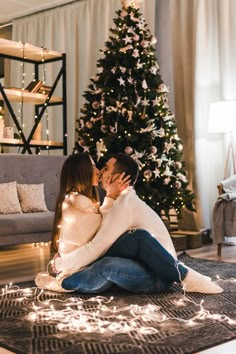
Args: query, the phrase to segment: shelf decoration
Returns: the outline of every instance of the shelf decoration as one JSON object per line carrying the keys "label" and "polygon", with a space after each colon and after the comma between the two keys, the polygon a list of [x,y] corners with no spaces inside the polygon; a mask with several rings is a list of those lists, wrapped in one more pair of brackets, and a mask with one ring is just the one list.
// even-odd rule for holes
{"label": "shelf decoration", "polygon": [[[0,136],[0,147],[5,146],[10,146],[18,148],[22,148],[20,152],[22,154],[28,153],[33,154],[32,148],[35,148],[36,155],[42,150],[62,149],[65,156],[67,153],[67,133],[66,110],[66,54],[34,46],[28,43],[16,42],[0,38],[0,57],[20,61],[21,65],[22,78],[21,87],[4,88],[0,81],[0,98],[4,103],[4,108],[6,107],[13,121],[14,127],[18,130],[14,134],[14,138],[4,138]],[[50,140],[49,127],[48,106],[62,106],[62,142]],[[34,105],[34,122],[28,135],[24,132],[25,124],[23,114],[23,103],[29,103]],[[61,66],[51,86],[46,85],[46,64],[60,62]],[[28,83],[28,86],[25,85],[26,80],[25,63],[29,63],[34,65],[34,72],[31,79]],[[53,95],[60,79],[62,84],[62,94],[60,98]],[[17,102],[21,105],[16,113],[15,113],[11,102]],[[42,125],[46,131],[46,139],[42,140]],[[43,68],[43,77],[41,83],[39,79],[40,68]],[[42,118],[46,115],[46,123],[42,124]]]}

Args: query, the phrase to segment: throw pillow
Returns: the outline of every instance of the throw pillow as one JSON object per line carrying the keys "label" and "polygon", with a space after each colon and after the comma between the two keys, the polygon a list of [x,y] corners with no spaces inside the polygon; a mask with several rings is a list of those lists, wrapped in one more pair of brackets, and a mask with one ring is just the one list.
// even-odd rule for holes
{"label": "throw pillow", "polygon": [[21,207],[21,208],[24,213],[37,212],[43,212],[48,211],[45,201],[44,190],[44,184],[17,184],[17,190]]}
{"label": "throw pillow", "polygon": [[12,182],[6,183],[1,183],[0,186],[0,214],[15,214],[22,213],[21,207],[19,201],[17,191],[17,186],[16,181]]}

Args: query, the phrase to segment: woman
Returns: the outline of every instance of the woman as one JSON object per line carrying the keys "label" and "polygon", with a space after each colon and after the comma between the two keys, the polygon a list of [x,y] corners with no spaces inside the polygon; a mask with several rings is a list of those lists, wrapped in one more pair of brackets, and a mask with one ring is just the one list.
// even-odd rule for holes
{"label": "woman", "polygon": [[[194,283],[201,283],[201,292],[210,293],[218,293],[223,291],[219,286],[213,283],[206,277],[181,264],[153,237],[146,230],[136,230],[125,234],[116,241],[100,260],[74,274],[55,278],[51,277],[47,274],[39,274],[36,278],[36,283],[39,287],[59,291],[70,291],[77,290],[81,292],[102,292],[114,284],[131,291],[141,292],[166,290],[174,282],[182,283],[187,291],[197,291]],[[79,154],[70,156],[63,165],[61,176],[61,185],[56,210],[54,226],[52,246],[55,251],[59,250],[60,256],[90,241],[94,236],[101,222],[102,217],[99,213],[97,198],[94,188],[98,183],[98,171],[94,163],[89,155]],[[110,186],[114,194],[119,194],[129,183],[128,175],[125,179],[122,173]]]}
{"label": "woman", "polygon": [[102,217],[99,211],[99,199],[96,187],[98,186],[98,178],[99,172],[90,156],[85,154],[76,154],[70,156],[64,163],[62,168],[60,180],[60,188],[55,210],[55,215],[52,234],[51,250],[61,255],[73,251],[76,247],[80,247],[91,240],[100,225]]}

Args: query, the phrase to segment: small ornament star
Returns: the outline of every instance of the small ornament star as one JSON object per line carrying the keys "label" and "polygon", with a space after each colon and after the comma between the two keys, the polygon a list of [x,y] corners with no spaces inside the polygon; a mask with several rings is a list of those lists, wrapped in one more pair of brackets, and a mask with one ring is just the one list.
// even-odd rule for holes
{"label": "small ornament star", "polygon": [[159,98],[156,96],[155,100],[152,100],[153,106],[158,106],[159,102]]}
{"label": "small ornament star", "polygon": [[83,152],[88,152],[89,154],[90,151],[88,146],[83,146]]}
{"label": "small ornament star", "polygon": [[160,177],[160,171],[157,167],[153,172],[155,176],[155,178]]}
{"label": "small ornament star", "polygon": [[125,86],[125,82],[121,76],[119,79],[118,77],[118,80],[120,84],[120,86]]}
{"label": "small ornament star", "polygon": [[175,146],[172,142],[169,143],[165,143],[165,148],[167,152],[168,152],[176,147]]}
{"label": "small ornament star", "polygon": [[146,97],[143,101],[142,99],[142,105],[146,107],[147,106],[149,106],[149,100],[147,100]]}
{"label": "small ornament star", "polygon": [[125,44],[131,43],[131,37],[127,35],[126,35],[125,39],[124,37]]}
{"label": "small ornament star", "polygon": [[145,63],[140,63],[140,58],[137,63],[137,67],[138,69],[143,68],[144,64]]}

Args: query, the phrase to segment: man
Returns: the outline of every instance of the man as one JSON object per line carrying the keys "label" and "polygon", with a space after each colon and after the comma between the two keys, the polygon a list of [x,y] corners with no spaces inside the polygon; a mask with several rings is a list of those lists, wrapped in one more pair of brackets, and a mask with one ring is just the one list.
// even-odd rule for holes
{"label": "man", "polygon": [[[138,167],[135,161],[127,155],[123,154],[116,154],[110,159],[102,170],[102,183],[105,190],[109,184],[119,177],[122,172],[129,176],[130,180],[130,186],[124,189],[119,196],[110,194],[106,196],[102,208],[102,212],[106,214],[100,227],[96,235],[91,242],[76,250],[62,257],[55,259],[55,266],[58,271],[63,270],[63,274],[73,274],[62,282],[62,286],[69,289],[68,283],[76,281],[81,282],[80,276],[83,271],[74,274],[76,271],[93,263],[88,269],[87,267],[87,275],[90,282],[93,277],[93,273],[89,279],[89,269],[92,267],[96,269],[96,263],[101,262],[92,263],[94,262],[106,253],[112,245],[116,243],[120,236],[129,230],[143,229],[147,231],[155,238],[159,241],[166,254],[171,254],[177,260],[176,253],[169,234],[164,224],[158,215],[144,202],[138,197],[133,187],[138,177]],[[187,291],[210,293],[217,293],[222,292],[222,289],[200,274],[189,269],[187,280]],[[154,279],[150,272],[150,282]]]}

